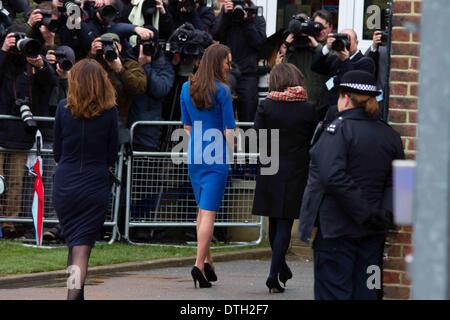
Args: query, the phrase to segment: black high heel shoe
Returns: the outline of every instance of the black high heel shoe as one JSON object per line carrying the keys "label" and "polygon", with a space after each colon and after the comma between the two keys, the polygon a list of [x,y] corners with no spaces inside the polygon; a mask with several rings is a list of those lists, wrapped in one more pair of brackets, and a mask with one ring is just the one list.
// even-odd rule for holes
{"label": "black high heel shoe", "polygon": [[197,288],[197,280],[199,284],[200,289],[201,288],[209,288],[212,286],[210,282],[206,279],[200,269],[195,266],[194,266],[191,271],[191,275],[193,279],[195,288]]}
{"label": "black high heel shoe", "polygon": [[285,263],[279,273],[279,279],[282,284],[283,282],[284,287],[286,287],[286,282],[291,279],[292,279],[293,275],[292,272],[287,264]]}
{"label": "black high heel shoe", "polygon": [[204,267],[206,279],[211,282],[214,282],[218,280],[217,276],[214,270],[209,263],[204,263]]}
{"label": "black high heel shoe", "polygon": [[269,277],[266,282],[266,285],[269,289],[269,293],[282,293],[285,291],[284,287],[283,289],[277,279]]}

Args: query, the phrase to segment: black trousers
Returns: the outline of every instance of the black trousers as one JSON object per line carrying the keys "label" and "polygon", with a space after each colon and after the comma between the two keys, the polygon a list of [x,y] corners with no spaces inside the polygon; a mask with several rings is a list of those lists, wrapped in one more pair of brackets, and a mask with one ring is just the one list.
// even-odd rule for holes
{"label": "black trousers", "polygon": [[238,85],[237,83],[236,91],[238,98],[235,105],[238,113],[238,120],[241,122],[253,122],[255,119],[255,115],[258,104],[258,77],[256,76],[243,75],[239,80]]}
{"label": "black trousers", "polygon": [[[320,231],[313,243],[314,255],[314,288],[316,300],[378,300],[382,298],[382,294],[383,280],[382,261],[385,239],[385,235],[378,235],[362,238],[346,238],[324,239]],[[374,277],[378,277],[379,288],[373,288],[377,283]]]}

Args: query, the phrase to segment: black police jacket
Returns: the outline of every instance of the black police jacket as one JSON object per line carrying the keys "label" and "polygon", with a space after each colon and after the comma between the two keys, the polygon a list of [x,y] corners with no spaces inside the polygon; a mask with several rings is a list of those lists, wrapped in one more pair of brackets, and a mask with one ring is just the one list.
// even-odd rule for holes
{"label": "black police jacket", "polygon": [[300,215],[299,236],[302,241],[310,241],[311,234],[314,226],[318,224],[325,239],[342,237],[353,238],[360,238],[378,233],[367,228],[365,224],[372,216],[383,211],[392,212],[392,162],[396,159],[405,159],[400,135],[385,123],[377,119],[370,118],[363,109],[352,109],[342,113],[325,131],[310,152],[311,161],[308,182],[303,199]]}

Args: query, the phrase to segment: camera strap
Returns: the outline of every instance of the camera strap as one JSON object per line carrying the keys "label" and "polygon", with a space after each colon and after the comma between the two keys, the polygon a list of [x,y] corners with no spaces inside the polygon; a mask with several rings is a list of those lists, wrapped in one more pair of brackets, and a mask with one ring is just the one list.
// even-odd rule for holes
{"label": "camera strap", "polygon": [[[27,80],[28,93],[30,101],[30,105],[32,102],[32,82],[33,80],[31,70],[32,67],[28,64],[27,65],[27,70],[26,74]],[[14,99],[16,100],[18,99],[17,94],[17,90],[16,77],[14,77],[13,82],[13,89]]]}

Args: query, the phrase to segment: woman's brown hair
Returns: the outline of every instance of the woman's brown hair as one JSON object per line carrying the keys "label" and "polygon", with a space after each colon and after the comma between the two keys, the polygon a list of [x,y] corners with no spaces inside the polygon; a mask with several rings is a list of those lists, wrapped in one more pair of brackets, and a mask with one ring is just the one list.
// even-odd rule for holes
{"label": "woman's brown hair", "polygon": [[269,92],[282,92],[286,90],[290,87],[304,86],[304,77],[300,70],[294,65],[289,63],[282,63],[275,66],[272,70],[270,74],[269,83]]}
{"label": "woman's brown hair", "polygon": [[223,63],[230,53],[230,49],[224,45],[218,44],[214,44],[207,48],[201,60],[198,70],[194,75],[190,77],[190,90],[189,88],[190,95],[195,105],[199,109],[208,109],[212,107],[212,97],[216,94],[217,90],[215,83],[215,79],[223,83],[228,84],[227,75],[223,73]]}
{"label": "woman's brown hair", "polygon": [[367,114],[371,117],[375,117],[379,112],[379,105],[376,99],[376,97],[359,94],[353,93],[347,93],[343,91],[339,93],[342,96],[347,95],[349,98],[352,104],[355,108],[361,108],[365,110]]}
{"label": "woman's brown hair", "polygon": [[72,114],[75,118],[86,119],[91,119],[99,116],[105,111],[116,106],[116,92],[109,78],[107,73],[99,63],[93,59],[83,59],[73,66],[69,73],[68,84],[68,90],[67,105]]}

